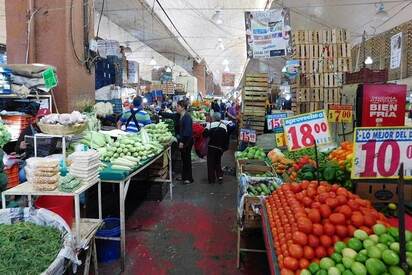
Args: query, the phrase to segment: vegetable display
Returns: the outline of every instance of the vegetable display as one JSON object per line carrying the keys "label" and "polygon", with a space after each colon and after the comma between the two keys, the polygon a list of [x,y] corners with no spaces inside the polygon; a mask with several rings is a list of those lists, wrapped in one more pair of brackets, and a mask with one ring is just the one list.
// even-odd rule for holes
{"label": "vegetable display", "polygon": [[109,136],[105,134],[100,133],[96,131],[89,131],[87,132],[86,132],[82,139],[81,138],[80,143],[84,144],[93,149],[95,149],[99,152],[101,156],[105,155],[107,149],[106,146],[110,146],[113,142],[114,143],[113,139]]}
{"label": "vegetable display", "polygon": [[55,228],[36,225],[32,223],[24,222],[13,224],[0,224],[0,274],[40,274],[48,268],[57,256],[63,244],[62,245],[61,233]]}
{"label": "vegetable display", "polygon": [[341,169],[345,169],[350,172],[351,170],[353,155],[353,144],[349,142],[346,141],[341,143],[341,146],[336,149],[329,154],[328,159],[331,160],[336,161]]}
{"label": "vegetable display", "polygon": [[156,141],[164,145],[168,144],[173,138],[173,136],[169,130],[167,124],[163,122],[159,122],[161,123],[154,124],[150,124],[145,126],[144,129],[146,129],[147,133],[148,133],[151,140]]}
{"label": "vegetable display", "polygon": [[196,111],[192,111],[191,115],[194,122],[195,121],[206,121],[206,117],[204,113],[205,112]]}
{"label": "vegetable display", "polygon": [[57,114],[51,114],[47,115],[42,118],[41,118],[40,122],[44,124],[54,124],[67,125],[71,125],[79,123],[83,123],[86,122],[86,116],[77,111],[73,111],[72,113],[68,114],[69,113]]}
{"label": "vegetable display", "polygon": [[4,148],[2,147],[9,142],[11,138],[11,134],[10,133],[7,129],[3,123],[0,123],[0,148]]}
{"label": "vegetable display", "polygon": [[266,158],[266,154],[264,153],[263,149],[256,146],[252,146],[254,147],[247,147],[244,151],[240,152],[237,153],[237,159],[244,159],[253,160],[251,159],[263,160]]}
{"label": "vegetable display", "polygon": [[[330,256],[335,252],[335,243],[342,241],[349,242],[355,231],[359,228],[369,234],[377,223],[388,225],[386,217],[374,209],[369,201],[363,199],[336,184],[331,185],[326,182],[320,182],[303,180],[300,184],[296,183],[285,183],[265,199],[270,228],[273,236],[279,264],[283,274],[291,274],[299,270],[308,269],[310,262],[317,262],[325,257]],[[351,245],[359,247],[359,242]],[[325,266],[329,260],[324,260]],[[323,272],[319,274],[329,274]]]}
{"label": "vegetable display", "polygon": [[249,185],[247,189],[247,191],[248,195],[253,196],[267,196],[271,194],[272,192],[278,188],[278,185],[273,181],[274,182],[268,181],[261,181],[253,185]]}
{"label": "vegetable display", "polygon": [[[390,227],[388,228],[381,224],[377,224],[373,226],[373,230],[370,235],[364,231],[359,229],[354,231],[354,237],[350,239],[346,243],[339,241],[334,244],[334,253],[327,257],[322,258],[319,262],[313,262],[307,268],[302,270],[300,274],[304,275],[317,274],[325,274],[338,275],[343,274],[364,275],[368,274],[373,275],[385,274],[402,275],[406,273],[400,268],[399,243],[399,232],[397,228]],[[406,230],[406,235],[407,247],[412,248],[412,233]],[[407,263],[409,268],[412,268],[412,255],[411,248],[407,254]]]}

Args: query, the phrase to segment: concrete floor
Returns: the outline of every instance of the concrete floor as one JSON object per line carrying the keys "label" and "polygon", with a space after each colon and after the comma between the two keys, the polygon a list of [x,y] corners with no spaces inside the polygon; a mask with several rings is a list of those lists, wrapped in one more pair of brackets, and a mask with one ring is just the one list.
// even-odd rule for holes
{"label": "concrete floor", "polygon": [[[266,258],[266,254],[259,254],[249,253],[243,257],[243,263],[241,269],[236,269],[236,177],[225,175],[223,185],[211,185],[207,184],[206,162],[193,164],[193,172],[195,183],[185,186],[177,183],[174,189],[174,197],[172,202],[168,197],[161,202],[145,201],[138,206],[128,217],[126,225],[126,268],[124,274],[142,274],[146,275],[179,274],[268,274]],[[100,274],[120,274],[120,266],[118,261],[106,264],[99,263]],[[234,167],[233,151],[229,151],[224,154],[223,164]],[[129,201],[134,199],[131,197],[127,197]],[[262,240],[257,244],[262,246]]]}

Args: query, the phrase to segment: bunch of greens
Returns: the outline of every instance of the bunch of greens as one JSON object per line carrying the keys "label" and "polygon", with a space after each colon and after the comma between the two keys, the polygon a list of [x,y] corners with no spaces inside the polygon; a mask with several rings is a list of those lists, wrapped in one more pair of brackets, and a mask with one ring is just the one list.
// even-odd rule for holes
{"label": "bunch of greens", "polygon": [[0,123],[0,148],[4,148],[2,147],[9,142],[11,138],[11,135],[3,123]]}
{"label": "bunch of greens", "polygon": [[[316,160],[315,148],[306,148],[301,150],[293,151],[288,151],[284,152],[285,158],[290,159],[295,161],[299,161],[302,157],[307,156],[312,160]],[[324,152],[320,152],[318,149],[318,158],[319,164],[320,166],[327,162],[327,159],[328,153]]]}
{"label": "bunch of greens", "polygon": [[55,228],[36,225],[32,223],[22,222],[23,223],[9,224],[0,224],[0,274],[39,274],[45,271],[51,264],[54,261],[62,247],[62,242],[61,233]]}

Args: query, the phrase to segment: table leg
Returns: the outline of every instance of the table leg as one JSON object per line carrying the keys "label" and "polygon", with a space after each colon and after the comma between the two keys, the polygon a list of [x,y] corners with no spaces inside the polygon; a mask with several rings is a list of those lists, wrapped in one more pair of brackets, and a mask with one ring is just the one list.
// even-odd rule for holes
{"label": "table leg", "polygon": [[83,273],[84,275],[88,275],[89,273],[90,267],[90,263],[92,251],[92,248],[89,244],[88,250],[86,254],[86,259],[84,265],[84,269]]}
{"label": "table leg", "polygon": [[237,228],[237,254],[236,261],[237,267],[239,270],[240,266],[240,230],[238,226]]}
{"label": "table leg", "polygon": [[169,187],[170,191],[170,199],[173,200],[173,180],[172,165],[171,150],[170,146],[167,152],[168,158],[169,177],[170,183]]}
{"label": "table leg", "polygon": [[6,209],[6,198],[4,193],[2,193],[2,208],[5,209]]}
{"label": "table leg", "polygon": [[99,181],[98,184],[98,204],[99,218],[101,221],[102,217],[102,205],[101,198],[102,200],[101,195],[101,181]]}
{"label": "table leg", "polygon": [[28,206],[31,207],[33,206],[32,201],[32,196],[30,195],[28,195]]}
{"label": "table leg", "polygon": [[75,221],[76,229],[75,227],[76,233],[75,239],[76,241],[76,245],[79,245],[80,239],[81,241],[80,230],[80,206],[79,195],[75,195],[74,197],[75,203]]}
{"label": "table leg", "polygon": [[97,275],[98,275],[98,268],[97,255],[96,242],[94,237],[93,240],[93,244],[92,242],[93,248],[92,246],[93,251],[92,251],[94,266],[94,274]]}
{"label": "table leg", "polygon": [[121,271],[124,272],[125,268],[125,201],[124,190],[125,184],[122,180],[119,185],[119,193],[120,213],[121,241]]}

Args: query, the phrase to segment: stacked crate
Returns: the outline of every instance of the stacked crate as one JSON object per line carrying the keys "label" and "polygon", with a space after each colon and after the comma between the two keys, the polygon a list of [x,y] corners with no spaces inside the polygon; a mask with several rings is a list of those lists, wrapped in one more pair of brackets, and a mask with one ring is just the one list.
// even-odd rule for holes
{"label": "stacked crate", "polygon": [[300,74],[295,85],[293,87],[293,101],[292,108],[295,113],[303,113],[310,112],[326,108],[329,103],[339,103],[341,98],[343,74],[351,71],[351,48],[348,42],[349,38],[346,30],[340,29],[333,29],[331,30],[307,31],[296,31],[292,33],[292,39],[294,50],[293,57],[300,61]]}
{"label": "stacked crate", "polygon": [[266,103],[268,98],[268,92],[269,88],[268,81],[268,75],[265,73],[258,73],[254,74],[246,74],[245,85],[243,91],[243,111],[241,125],[242,128],[249,126],[256,131],[256,134],[263,134],[264,129],[265,125]]}

